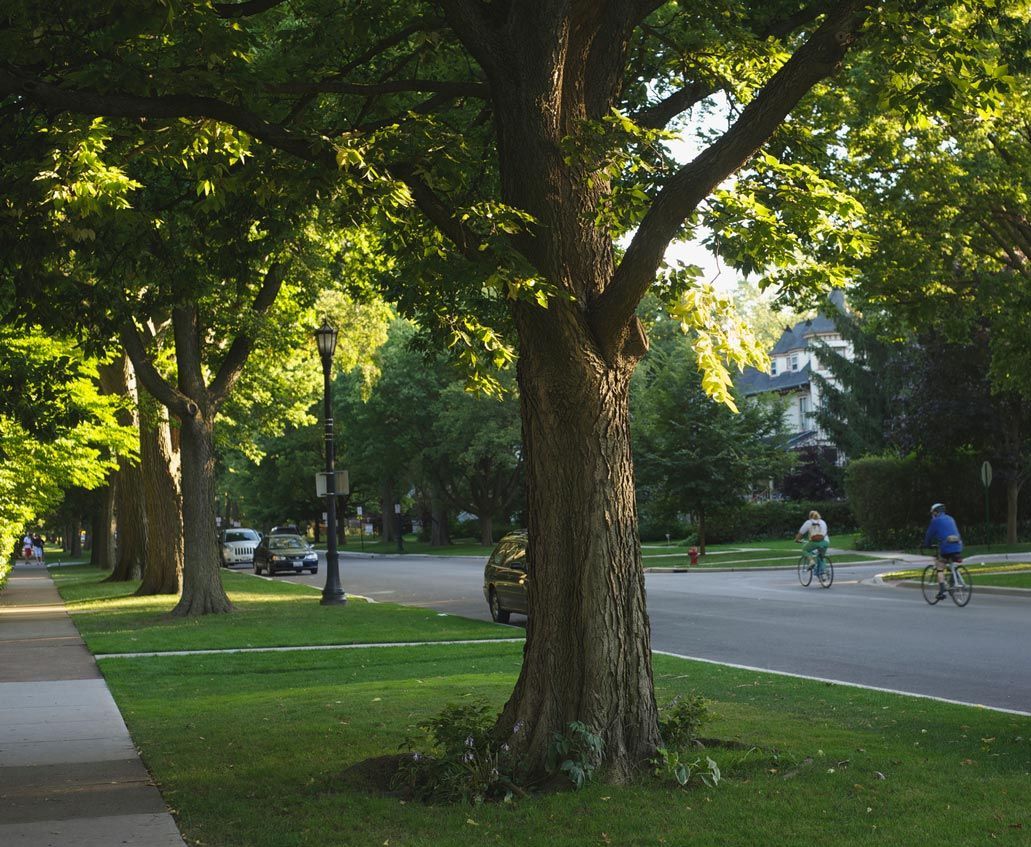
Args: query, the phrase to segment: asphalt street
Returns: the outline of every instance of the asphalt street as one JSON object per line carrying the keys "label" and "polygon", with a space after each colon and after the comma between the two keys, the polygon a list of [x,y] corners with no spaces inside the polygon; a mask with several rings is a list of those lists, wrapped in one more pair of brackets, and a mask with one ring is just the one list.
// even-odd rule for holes
{"label": "asphalt street", "polygon": [[[882,565],[837,566],[834,585],[829,589],[799,586],[794,570],[647,574],[646,581],[654,649],[685,656],[852,683],[1031,713],[1031,598],[974,592],[970,605],[958,609],[949,599],[931,608],[917,589],[875,584],[871,577],[889,567]],[[346,555],[339,559],[344,590],[378,601],[417,605],[476,619],[490,620],[482,589],[483,559],[418,556],[365,558]],[[325,580],[324,557],[319,575],[276,577],[322,586]],[[524,620],[513,615],[517,627]]]}

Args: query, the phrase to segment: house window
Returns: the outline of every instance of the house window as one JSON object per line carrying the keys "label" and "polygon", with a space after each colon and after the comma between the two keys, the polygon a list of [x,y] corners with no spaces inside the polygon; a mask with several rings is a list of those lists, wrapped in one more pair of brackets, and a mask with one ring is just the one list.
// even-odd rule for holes
{"label": "house window", "polygon": [[799,399],[799,414],[800,420],[803,426],[808,425],[811,421],[812,410],[811,405],[811,400],[809,396],[801,396]]}
{"label": "house window", "polygon": [[788,366],[791,371],[797,371],[799,368],[799,357],[797,353],[792,353],[788,358]]}
{"label": "house window", "polygon": [[776,376],[778,371],[777,362],[777,358],[772,358],[771,361],[770,376]]}

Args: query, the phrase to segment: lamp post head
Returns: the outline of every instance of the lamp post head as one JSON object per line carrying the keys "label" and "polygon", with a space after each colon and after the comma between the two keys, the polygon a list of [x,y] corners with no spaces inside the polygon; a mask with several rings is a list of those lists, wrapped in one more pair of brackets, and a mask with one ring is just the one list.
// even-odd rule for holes
{"label": "lamp post head", "polygon": [[325,318],[321,327],[315,331],[317,346],[320,355],[324,361],[331,361],[334,354],[338,335],[337,330]]}

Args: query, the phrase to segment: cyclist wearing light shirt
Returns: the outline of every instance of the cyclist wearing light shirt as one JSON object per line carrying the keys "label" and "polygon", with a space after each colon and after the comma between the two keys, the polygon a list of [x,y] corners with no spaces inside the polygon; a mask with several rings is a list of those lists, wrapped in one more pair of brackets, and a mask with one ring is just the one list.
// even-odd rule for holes
{"label": "cyclist wearing light shirt", "polygon": [[827,523],[821,519],[820,513],[814,510],[809,513],[809,519],[804,522],[796,534],[795,541],[800,542],[803,536],[808,536],[808,541],[803,547],[804,552],[811,555],[815,552],[817,561],[816,572],[818,577],[823,571],[824,555],[829,547],[829,537]]}

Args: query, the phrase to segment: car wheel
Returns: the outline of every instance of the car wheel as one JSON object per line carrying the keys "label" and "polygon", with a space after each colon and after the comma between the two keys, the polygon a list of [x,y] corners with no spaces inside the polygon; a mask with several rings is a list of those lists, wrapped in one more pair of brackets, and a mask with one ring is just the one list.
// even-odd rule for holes
{"label": "car wheel", "polygon": [[318,568],[313,568],[309,570],[312,575],[316,575],[318,572]]}
{"label": "car wheel", "polygon": [[493,587],[489,590],[489,603],[491,615],[493,620],[498,623],[507,624],[510,618],[510,612],[501,608],[499,599],[497,593]]}

